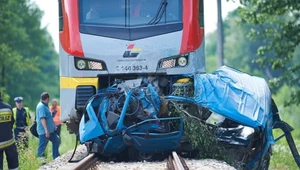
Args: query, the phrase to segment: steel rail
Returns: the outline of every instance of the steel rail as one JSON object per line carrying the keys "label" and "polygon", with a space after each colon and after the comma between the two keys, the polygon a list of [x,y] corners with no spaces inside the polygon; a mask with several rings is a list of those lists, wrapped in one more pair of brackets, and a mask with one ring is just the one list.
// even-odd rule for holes
{"label": "steel rail", "polygon": [[167,161],[167,169],[170,170],[189,170],[189,169],[183,158],[179,157],[176,152],[172,152],[172,153],[169,157]]}
{"label": "steel rail", "polygon": [[75,170],[86,170],[90,168],[91,166],[95,165],[95,163],[99,160],[96,155],[97,154],[91,154],[89,155],[75,165],[74,166],[72,169]]}

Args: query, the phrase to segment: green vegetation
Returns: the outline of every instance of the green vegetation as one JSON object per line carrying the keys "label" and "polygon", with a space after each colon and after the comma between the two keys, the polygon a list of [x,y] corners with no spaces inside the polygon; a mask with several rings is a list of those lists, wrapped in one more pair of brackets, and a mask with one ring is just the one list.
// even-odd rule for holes
{"label": "green vegetation", "polygon": [[231,161],[227,155],[226,157],[226,153],[225,148],[224,148],[220,145],[214,135],[215,130],[213,129],[209,129],[207,126],[200,122],[192,118],[185,118],[184,125],[184,131],[185,135],[189,138],[193,147],[199,149],[200,153],[199,158],[202,159],[211,159],[224,160],[227,162],[231,163]]}
{"label": "green vegetation", "polygon": [[[0,3],[0,73],[0,89],[4,94],[3,99],[14,107],[15,105],[13,101],[14,97],[19,96],[24,96],[24,104],[34,111],[36,106],[40,99],[40,94],[44,91],[48,91],[51,97],[59,97],[59,88],[58,55],[54,48],[53,42],[51,37],[45,28],[40,28],[43,12],[30,0],[1,0]],[[37,169],[40,165],[38,159],[36,158],[37,150],[37,144],[38,140],[30,135],[30,147],[26,150],[22,145],[18,146],[20,169]],[[62,140],[63,142],[60,148],[62,154],[74,147],[73,145],[75,137],[68,134],[65,127],[62,130]],[[51,149],[48,149],[49,154],[48,161],[51,161]]]}
{"label": "green vegetation", "polygon": [[252,0],[244,0],[242,4],[246,5],[239,8],[240,23],[244,25],[251,24],[253,26],[247,35],[253,40],[258,40],[265,43],[256,48],[258,57],[255,61],[262,66],[267,66],[273,69],[281,72],[281,75],[272,77],[270,84],[278,88],[283,84],[287,84],[291,89],[292,93],[290,93],[291,97],[286,100],[285,103],[287,105],[300,103],[300,90],[299,86],[300,72],[300,55],[295,53],[299,52],[300,36],[300,5],[299,0],[274,0],[270,1]]}
{"label": "green vegetation", "polygon": [[[184,135],[191,143],[192,147],[200,151],[200,152],[201,153],[196,156],[200,159],[211,159],[224,160],[228,162],[232,162],[231,161],[225,153],[226,153],[225,148],[220,145],[215,137],[215,128],[207,126],[207,125],[200,121],[200,119],[195,119],[195,117],[190,117],[183,114],[182,113],[187,111],[175,102],[170,102],[168,107],[169,115],[173,117],[177,117],[181,116],[184,117]],[[179,123],[175,123],[170,126],[173,127],[179,127]]]}
{"label": "green vegetation", "polygon": [[59,89],[58,54],[55,52],[51,37],[45,28],[40,29],[41,22],[41,18],[43,14],[37,6],[29,0],[1,0],[0,3],[0,70],[0,90],[5,93],[4,100],[7,101],[14,106],[13,98],[17,96],[23,96],[26,107],[29,106],[33,111],[40,98],[40,94],[44,91],[48,91],[52,97],[59,97]]}
{"label": "green vegetation", "polygon": [[[42,160],[39,160],[36,155],[37,155],[38,139],[30,134],[29,137],[29,148],[25,149],[23,145],[18,145],[19,159],[19,165],[20,169],[25,170],[34,170],[39,168],[42,164]],[[62,142],[59,149],[61,155],[75,148],[75,135],[71,134],[69,134],[65,125],[63,125],[61,131],[61,140]],[[52,161],[52,145],[49,141],[46,151],[47,160],[45,161],[49,162]],[[7,169],[6,158],[5,158],[4,162],[5,164],[4,169]]]}
{"label": "green vegetation", "polygon": [[[299,58],[300,60],[299,31],[294,31],[300,28],[299,22],[293,23],[295,20],[292,18],[297,16],[299,21],[299,3],[288,9],[296,10],[290,14],[292,15],[284,17],[291,17],[285,25],[283,19],[277,24],[275,19],[273,23],[265,23],[273,20],[269,15],[279,16],[274,14],[275,9],[288,8],[285,5],[281,6],[277,4],[287,3],[287,1],[251,1],[254,4],[260,4],[259,8],[269,7],[270,13],[267,12],[261,13],[249,4],[241,9],[236,10],[230,13],[224,21],[224,63],[229,66],[233,67],[250,74],[263,77],[267,80],[270,80],[270,85],[273,85],[274,80],[281,80],[275,86],[271,86],[274,99],[279,109],[281,119],[290,124],[295,129],[292,134],[299,151],[300,149],[300,119],[299,112],[300,108],[299,103],[299,86],[295,81],[299,82]],[[273,154],[271,158],[271,169],[288,170],[298,169],[285,138],[283,138],[275,144],[273,148]],[[206,37],[206,60],[207,72],[210,73],[217,69],[217,59],[216,50],[217,40],[215,31]],[[259,39],[259,37],[253,35],[253,33],[260,35],[264,33],[259,31],[265,30],[271,24],[275,24],[273,32],[266,37],[260,36],[266,40]],[[261,49],[267,46],[273,46],[275,43],[280,53],[275,50],[271,52],[267,52],[261,53]],[[250,17],[255,15],[264,16],[264,20],[260,20],[259,27],[256,22],[249,22],[255,20]],[[291,28],[291,32],[287,35],[281,35],[288,32],[277,30],[281,23],[281,29],[286,29],[288,23]],[[272,36],[286,36],[281,42],[277,39],[273,39]],[[273,132],[275,137],[281,136],[282,132],[277,130]],[[283,9],[277,14],[286,13],[285,9]],[[281,62],[281,68],[275,64]],[[298,0],[288,2],[295,4]],[[278,48],[279,44],[283,44],[282,48]],[[268,5],[264,6],[259,3],[265,3]],[[253,15],[250,13],[249,8],[251,8]],[[245,11],[249,16],[245,17]],[[247,23],[244,19],[248,19]],[[285,57],[286,54],[290,56]],[[275,7],[271,7],[273,4]]]}
{"label": "green vegetation", "polygon": [[[299,152],[300,150],[300,118],[299,113],[300,107],[294,104],[287,107],[284,106],[285,101],[289,99],[291,91],[290,91],[289,87],[285,85],[278,92],[274,97],[275,103],[276,101],[278,105],[281,118],[283,120],[290,124],[294,129],[292,133],[293,137],[294,137],[295,143],[298,149]],[[278,170],[291,170],[298,169],[298,167],[295,162],[285,139],[283,138],[274,145],[273,150],[273,155],[271,159],[271,168]],[[281,136],[282,132],[283,131],[275,130],[277,131],[273,131],[275,137]]]}

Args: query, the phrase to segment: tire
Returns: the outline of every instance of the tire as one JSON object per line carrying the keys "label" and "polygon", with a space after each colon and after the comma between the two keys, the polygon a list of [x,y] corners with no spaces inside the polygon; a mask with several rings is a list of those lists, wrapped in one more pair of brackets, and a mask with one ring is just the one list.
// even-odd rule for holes
{"label": "tire", "polygon": [[128,148],[128,155],[131,161],[145,161],[150,162],[154,160],[155,156],[155,154],[153,153],[143,153],[139,152],[136,148],[132,147]]}
{"label": "tire", "polygon": [[271,156],[270,153],[267,153],[263,159],[260,164],[260,168],[259,166],[258,170],[268,170],[269,169],[270,161]]}
{"label": "tire", "polygon": [[138,152],[138,153],[137,157],[138,161],[145,161],[149,162],[153,161],[155,156],[154,153],[144,153]]}

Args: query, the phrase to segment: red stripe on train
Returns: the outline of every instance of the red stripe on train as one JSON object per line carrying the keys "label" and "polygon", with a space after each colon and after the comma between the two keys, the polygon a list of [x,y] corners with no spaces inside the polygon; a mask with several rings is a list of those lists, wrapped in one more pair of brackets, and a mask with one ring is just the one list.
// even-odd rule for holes
{"label": "red stripe on train", "polygon": [[81,40],[80,36],[79,27],[78,0],[62,0],[64,23],[63,31],[60,32],[60,41],[63,48],[67,53],[71,55],[80,57],[84,57]]}
{"label": "red stripe on train", "polygon": [[198,16],[199,14],[199,0],[183,0],[183,30],[180,54],[182,54],[194,51],[199,48],[203,40],[204,36],[204,29],[200,27]]}

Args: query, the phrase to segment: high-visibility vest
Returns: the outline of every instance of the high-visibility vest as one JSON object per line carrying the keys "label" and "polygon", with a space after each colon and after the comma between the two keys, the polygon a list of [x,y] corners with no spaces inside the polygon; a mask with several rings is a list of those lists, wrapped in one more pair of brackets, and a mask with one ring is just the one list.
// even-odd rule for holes
{"label": "high-visibility vest", "polygon": [[0,115],[1,119],[0,124],[1,133],[0,138],[0,150],[1,150],[10,146],[13,144],[14,144],[14,140],[13,133],[11,129],[11,125],[13,124],[13,115],[11,107],[8,105],[3,103],[1,99],[0,100]]}
{"label": "high-visibility vest", "polygon": [[[28,107],[24,107],[24,108],[26,112],[26,122],[29,127],[30,125],[31,121],[30,123],[30,117],[29,108]],[[15,120],[13,128],[16,128],[16,124],[17,120],[16,115],[17,117],[17,108],[13,108],[13,111]]]}

